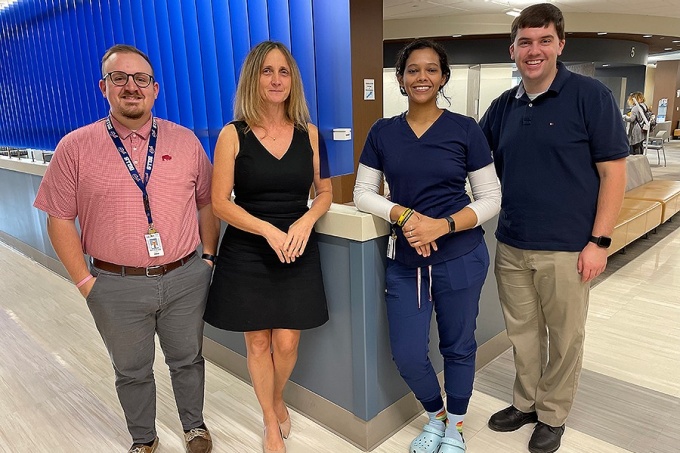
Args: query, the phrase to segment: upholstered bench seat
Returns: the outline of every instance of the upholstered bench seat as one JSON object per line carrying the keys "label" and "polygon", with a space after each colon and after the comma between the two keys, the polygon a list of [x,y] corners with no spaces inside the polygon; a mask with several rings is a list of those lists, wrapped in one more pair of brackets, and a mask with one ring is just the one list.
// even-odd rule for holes
{"label": "upholstered bench seat", "polygon": [[608,255],[612,255],[616,252],[661,224],[663,208],[662,202],[654,201],[625,198],[612,236],[612,244],[609,249]]}
{"label": "upholstered bench seat", "polygon": [[662,202],[663,207],[662,218],[661,223],[664,223],[680,210],[680,181],[658,180],[652,180],[625,193],[625,199],[632,199]]}

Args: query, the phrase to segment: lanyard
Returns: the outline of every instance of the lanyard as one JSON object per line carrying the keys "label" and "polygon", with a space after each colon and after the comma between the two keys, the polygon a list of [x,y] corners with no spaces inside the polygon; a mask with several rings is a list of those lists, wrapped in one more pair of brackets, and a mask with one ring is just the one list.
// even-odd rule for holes
{"label": "lanyard", "polygon": [[154,161],[157,136],[157,124],[155,118],[152,118],[152,124],[149,141],[143,178],[140,176],[113,125],[110,116],[106,121],[106,127],[109,134],[133,180],[142,192],[143,199],[143,203],[149,226],[149,233],[152,234],[156,232],[153,224],[150,206],[148,193],[146,188],[152,171]]}

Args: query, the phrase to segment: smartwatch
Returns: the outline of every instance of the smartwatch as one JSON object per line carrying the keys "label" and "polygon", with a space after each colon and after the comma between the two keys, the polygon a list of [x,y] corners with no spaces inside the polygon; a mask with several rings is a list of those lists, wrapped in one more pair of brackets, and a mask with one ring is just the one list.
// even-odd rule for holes
{"label": "smartwatch", "polygon": [[217,257],[215,255],[209,254],[205,254],[204,252],[201,257],[202,259],[207,260],[213,262],[213,265],[215,262]]}
{"label": "smartwatch", "polygon": [[456,227],[455,222],[451,216],[448,216],[444,218],[447,220],[449,228],[449,233],[454,233]]}
{"label": "smartwatch", "polygon": [[591,235],[589,241],[597,245],[598,247],[605,248],[605,249],[610,247],[612,240],[610,237],[602,236],[596,237]]}

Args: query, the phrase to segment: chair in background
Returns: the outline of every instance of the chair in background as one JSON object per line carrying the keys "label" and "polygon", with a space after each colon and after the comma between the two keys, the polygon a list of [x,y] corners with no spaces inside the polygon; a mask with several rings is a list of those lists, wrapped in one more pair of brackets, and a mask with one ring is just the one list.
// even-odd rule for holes
{"label": "chair in background", "polygon": [[669,134],[669,130],[661,130],[663,131],[658,131],[654,137],[649,137],[645,144],[645,154],[649,150],[655,150],[657,153],[657,165],[661,165],[660,164],[661,155],[663,155],[664,163],[663,167],[667,167],[664,145],[664,141],[668,138]]}

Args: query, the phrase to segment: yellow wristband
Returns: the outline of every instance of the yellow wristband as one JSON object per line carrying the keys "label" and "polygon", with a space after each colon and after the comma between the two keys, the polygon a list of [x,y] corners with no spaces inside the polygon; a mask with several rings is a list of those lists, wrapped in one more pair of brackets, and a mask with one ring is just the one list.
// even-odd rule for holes
{"label": "yellow wristband", "polygon": [[406,221],[409,216],[413,211],[411,208],[407,208],[400,216],[396,222],[397,226],[402,227],[403,225]]}

